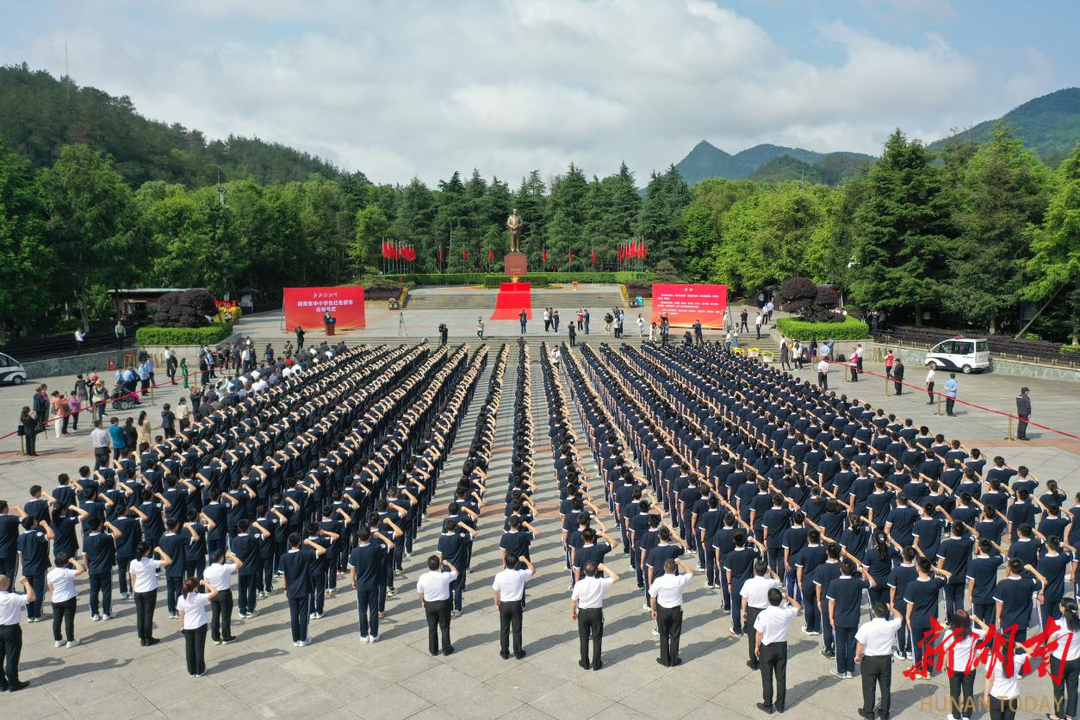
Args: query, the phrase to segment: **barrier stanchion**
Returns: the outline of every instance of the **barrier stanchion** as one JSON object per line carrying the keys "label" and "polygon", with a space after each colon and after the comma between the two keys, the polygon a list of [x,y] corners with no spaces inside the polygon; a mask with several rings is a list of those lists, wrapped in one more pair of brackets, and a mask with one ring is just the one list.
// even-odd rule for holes
{"label": "barrier stanchion", "polygon": [[940,416],[942,415],[942,393],[935,393],[937,400],[937,404],[935,412],[935,415]]}
{"label": "barrier stanchion", "polygon": [[884,379],[884,397],[887,398],[889,397],[889,392],[890,378],[886,375]]}
{"label": "barrier stanchion", "polygon": [[1008,441],[1014,441],[1013,432],[1013,419],[1011,415],[1007,416],[1008,421],[1007,436],[1005,439]]}
{"label": "barrier stanchion", "polygon": [[150,400],[151,407],[155,405],[155,401],[154,386],[152,384],[149,388]]}

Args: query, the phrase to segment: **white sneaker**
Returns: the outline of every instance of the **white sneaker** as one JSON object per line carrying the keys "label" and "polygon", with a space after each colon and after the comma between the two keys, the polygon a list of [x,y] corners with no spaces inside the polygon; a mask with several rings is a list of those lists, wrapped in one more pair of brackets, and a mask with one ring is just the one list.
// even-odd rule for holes
{"label": "white sneaker", "polygon": [[93,622],[97,622],[102,620],[102,616],[100,615],[93,615],[92,614],[91,619]]}
{"label": "white sneaker", "polygon": [[375,643],[379,640],[378,636],[370,635],[368,637],[368,642],[371,643]]}
{"label": "white sneaker", "polygon": [[642,605],[642,609],[645,611],[651,611],[651,606],[647,603]]}
{"label": "white sneaker", "polygon": [[66,643],[67,648],[73,648],[79,645],[80,641],[78,639],[74,639],[69,641]]}
{"label": "white sneaker", "polygon": [[653,628],[652,631],[652,635],[657,636],[661,635],[660,634],[658,630],[659,629]]}
{"label": "white sneaker", "polygon": [[368,644],[369,642],[369,637],[361,634],[360,637],[359,635],[361,644]]}
{"label": "white sneaker", "polygon": [[302,645],[300,641],[295,641],[292,643],[294,647],[301,647]]}
{"label": "white sneaker", "polygon": [[54,647],[59,648],[63,646],[64,645],[64,641],[60,640],[56,640],[55,642],[54,640]]}
{"label": "white sneaker", "polygon": [[299,642],[299,646],[301,647],[305,647],[311,644],[311,642],[312,642],[310,638],[306,639]]}

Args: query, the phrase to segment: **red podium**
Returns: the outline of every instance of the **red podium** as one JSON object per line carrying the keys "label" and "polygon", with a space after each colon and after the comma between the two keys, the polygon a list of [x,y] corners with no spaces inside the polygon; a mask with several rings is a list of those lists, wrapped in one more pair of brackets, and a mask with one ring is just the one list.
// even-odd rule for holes
{"label": "red podium", "polygon": [[504,274],[509,277],[520,277],[527,274],[527,256],[522,253],[508,253],[504,259]]}

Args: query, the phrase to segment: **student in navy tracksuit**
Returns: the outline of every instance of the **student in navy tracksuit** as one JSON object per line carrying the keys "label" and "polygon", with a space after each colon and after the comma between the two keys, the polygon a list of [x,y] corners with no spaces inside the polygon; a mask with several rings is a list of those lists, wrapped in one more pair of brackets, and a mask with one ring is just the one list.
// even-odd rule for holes
{"label": "student in navy tracksuit", "polygon": [[283,587],[289,602],[291,629],[293,645],[299,647],[309,645],[308,631],[310,604],[309,598],[313,587],[312,576],[315,560],[326,553],[326,549],[317,543],[305,541],[303,549],[301,534],[293,532],[288,538],[289,549],[281,557],[281,563]]}
{"label": "student in navy tracksuit", "polygon": [[25,533],[19,536],[17,543],[18,555],[21,561],[23,576],[28,580],[36,598],[27,604],[27,614],[30,622],[37,622],[41,620],[46,586],[46,579],[49,568],[49,543],[54,534],[47,523],[28,516],[21,519]]}
{"label": "student in navy tracksuit", "polygon": [[826,559],[826,548],[820,544],[820,534],[818,530],[812,528],[807,534],[807,543],[794,559],[798,586],[804,599],[804,630],[807,635],[820,635],[822,630],[820,609],[817,599],[817,591],[814,583],[815,571]]}
{"label": "student in navy tracksuit", "polygon": [[373,534],[371,528],[364,526],[357,533],[358,544],[351,552],[348,563],[352,587],[356,590],[360,641],[365,644],[377,641],[379,636],[379,582],[383,575],[388,551],[392,551],[395,544],[380,533]]}
{"label": "student in navy tracksuit", "polygon": [[814,572],[815,600],[819,610],[823,632],[823,644],[820,652],[825,657],[831,659],[835,657],[835,636],[828,609],[829,604],[828,599],[830,584],[841,576],[840,553],[840,546],[832,542],[826,549],[826,561],[818,566]]}
{"label": "student in navy tracksuit", "polygon": [[855,636],[859,624],[861,603],[864,591],[870,588],[872,583],[868,571],[864,566],[861,570],[863,577],[856,576],[857,567],[855,563],[846,557],[840,564],[841,576],[829,583],[826,597],[828,601],[830,624],[833,628],[835,635],[836,676],[850,680],[854,675],[856,643]]}
{"label": "student in navy tracksuit", "polygon": [[[918,575],[916,579],[908,583],[903,597],[907,605],[906,618],[910,631],[915,665],[919,664],[923,658],[925,646],[936,641],[930,638],[932,631],[932,620],[937,618],[940,591],[946,584],[950,574],[942,569],[934,567],[927,558],[919,558],[916,564]],[[933,577],[934,572],[945,577]]]}
{"label": "student in navy tracksuit", "polygon": [[735,547],[733,551],[725,555],[723,569],[726,575],[732,598],[731,607],[732,625],[730,631],[731,636],[739,637],[743,632],[742,621],[741,594],[742,586],[753,574],[753,565],[758,556],[755,549],[746,545],[746,537],[744,533],[740,532],[735,534],[734,539]]}

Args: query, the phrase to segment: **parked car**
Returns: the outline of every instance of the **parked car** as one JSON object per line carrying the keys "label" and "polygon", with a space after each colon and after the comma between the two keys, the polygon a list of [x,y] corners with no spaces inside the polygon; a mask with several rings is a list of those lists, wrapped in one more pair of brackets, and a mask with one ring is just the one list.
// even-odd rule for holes
{"label": "parked car", "polygon": [[21,363],[10,356],[0,352],[0,384],[4,384],[21,385],[27,380],[27,372],[25,368]]}
{"label": "parked car", "polygon": [[959,370],[966,374],[991,368],[987,339],[956,337],[939,343],[931,348],[927,353],[924,364],[948,370]]}

